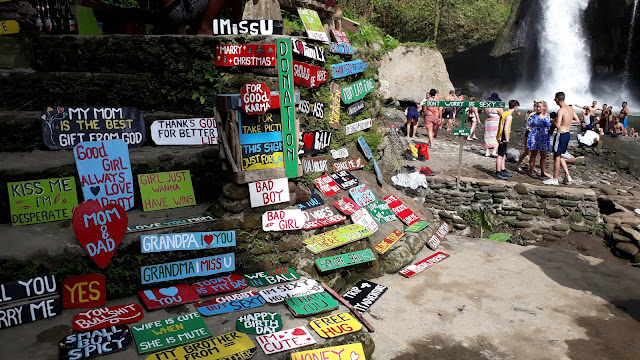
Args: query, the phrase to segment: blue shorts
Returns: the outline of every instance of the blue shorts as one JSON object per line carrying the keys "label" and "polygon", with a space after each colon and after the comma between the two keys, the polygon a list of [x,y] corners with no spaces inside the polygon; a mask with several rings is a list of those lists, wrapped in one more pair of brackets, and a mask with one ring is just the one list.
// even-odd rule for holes
{"label": "blue shorts", "polygon": [[417,121],[419,119],[419,115],[418,111],[416,107],[409,107],[407,113],[407,119],[412,119]]}
{"label": "blue shorts", "polygon": [[570,139],[570,134],[569,132],[566,132],[562,133],[558,133],[554,136],[553,147],[553,152],[556,154],[562,154],[566,152],[567,150]]}
{"label": "blue shorts", "polygon": [[626,129],[627,127],[628,122],[628,118],[625,117],[622,121],[621,119],[621,123],[622,123],[624,128]]}

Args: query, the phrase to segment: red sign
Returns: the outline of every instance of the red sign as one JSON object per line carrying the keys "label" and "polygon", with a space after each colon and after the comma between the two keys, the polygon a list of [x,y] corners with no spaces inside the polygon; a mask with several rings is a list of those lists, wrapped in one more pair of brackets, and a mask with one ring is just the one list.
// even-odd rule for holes
{"label": "red sign", "polygon": [[276,45],[274,44],[261,45],[253,44],[254,45],[249,44],[239,45],[230,44],[226,45],[216,45],[216,66],[248,66],[271,67],[276,67]]}
{"label": "red sign", "polygon": [[403,222],[408,226],[420,220],[420,217],[418,216],[404,204],[394,195],[390,195],[382,199],[389,205],[392,212],[394,212],[401,220]]}
{"label": "red sign", "polygon": [[349,39],[347,35],[344,31],[338,30],[331,30],[331,34],[337,43],[349,45],[350,46],[351,44]]}
{"label": "red sign", "polygon": [[242,105],[243,110],[249,115],[266,113],[271,107],[271,92],[265,83],[247,83],[241,88],[240,92]]}
{"label": "red sign", "polygon": [[73,217],[73,230],[80,244],[100,268],[105,268],[110,261],[122,240],[127,228],[128,222],[127,214],[122,206],[115,204],[110,204],[103,208],[97,200],[89,200],[82,203],[74,210]]}
{"label": "red sign", "polygon": [[77,331],[90,331],[115,325],[133,323],[141,320],[144,316],[142,306],[132,303],[129,304],[90,310],[76,314],[73,318],[73,329]]}
{"label": "red sign", "polygon": [[104,275],[100,274],[89,274],[87,275],[69,277],[63,281],[62,286],[63,307],[66,309],[75,308],[89,308],[103,306],[106,304],[106,280]]}
{"label": "red sign", "polygon": [[192,284],[191,286],[196,293],[201,296],[204,295],[210,295],[245,289],[248,285],[243,276],[236,274],[231,274],[229,275],[212,279],[205,280]]}
{"label": "red sign", "polygon": [[195,308],[205,307],[210,305],[219,304],[236,300],[239,300],[258,295],[258,292],[253,290],[245,292],[227,295],[214,298],[209,300],[196,302],[194,305]]}
{"label": "red sign", "polygon": [[296,85],[303,86],[309,88],[314,88],[318,87],[326,82],[328,77],[328,72],[321,68],[317,66],[304,63],[296,61],[293,61],[294,75],[294,84]]}
{"label": "red sign", "polygon": [[329,217],[317,220],[307,221],[306,221],[303,227],[303,229],[308,230],[322,227],[339,223],[346,221],[346,217],[341,215],[334,215]]}
{"label": "red sign", "polygon": [[427,242],[428,246],[433,250],[435,250],[444,239],[451,229],[451,228],[446,222],[442,222],[431,237]]}
{"label": "red sign", "polygon": [[340,192],[341,191],[337,184],[330,176],[325,174],[315,179],[314,180],[319,190],[326,196],[330,197]]}
{"label": "red sign", "polygon": [[194,291],[187,283],[170,287],[140,291],[139,290],[138,294],[144,305],[147,310],[152,310],[169,307],[176,306],[181,304],[190,303],[200,300],[199,296]]}
{"label": "red sign", "polygon": [[351,199],[346,197],[341,198],[343,199],[338,200],[333,203],[336,208],[341,212],[346,215],[351,215],[361,208],[360,207],[360,206]]}
{"label": "red sign", "polygon": [[438,252],[412,265],[410,265],[400,270],[398,273],[403,276],[409,278],[419,273],[436,264],[449,257],[450,255],[440,252]]}

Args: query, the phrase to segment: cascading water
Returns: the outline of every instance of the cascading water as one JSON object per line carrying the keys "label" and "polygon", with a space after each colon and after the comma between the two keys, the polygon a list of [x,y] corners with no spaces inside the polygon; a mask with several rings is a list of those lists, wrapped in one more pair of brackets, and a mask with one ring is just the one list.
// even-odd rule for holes
{"label": "cascading water", "polygon": [[625,68],[623,76],[623,88],[628,91],[628,85],[631,74],[630,75],[631,52],[633,41],[634,32],[638,0],[634,0],[634,3],[632,11],[632,16],[629,31],[627,50],[625,61]]}

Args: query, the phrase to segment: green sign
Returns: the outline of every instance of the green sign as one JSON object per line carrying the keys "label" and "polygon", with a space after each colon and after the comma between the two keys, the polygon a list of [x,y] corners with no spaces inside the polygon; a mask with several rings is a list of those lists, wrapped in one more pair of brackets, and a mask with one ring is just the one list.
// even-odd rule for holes
{"label": "green sign", "polygon": [[405,229],[405,232],[414,232],[416,233],[422,230],[427,227],[430,223],[426,221],[420,220],[411,225]]}
{"label": "green sign", "polygon": [[427,100],[425,106],[430,107],[467,107],[490,108],[504,108],[506,102],[488,101],[439,101]]}
{"label": "green sign", "polygon": [[300,277],[293,268],[287,268],[283,267],[283,268],[274,269],[267,271],[255,273],[245,274],[244,277],[248,282],[249,285],[255,287],[259,287],[278,284],[279,283],[300,279]]}
{"label": "green sign", "polygon": [[13,225],[21,225],[48,222],[72,218],[72,209],[78,205],[77,197],[76,184],[73,177],[56,178],[7,183],[11,215],[11,221]]}
{"label": "green sign", "polygon": [[166,172],[161,173],[143,174],[138,175],[138,179],[143,207],[143,211],[149,211],[196,205],[195,197],[189,169],[180,171]]}
{"label": "green sign", "polygon": [[349,104],[362,99],[370,92],[375,88],[374,79],[362,79],[348,86],[342,88],[342,100],[345,104]]}
{"label": "green sign", "polygon": [[322,23],[317,12],[314,10],[303,8],[296,8],[299,14],[305,28],[307,32],[309,38],[325,42],[329,42],[329,39],[325,31]]}
{"label": "green sign", "polygon": [[369,212],[375,220],[382,224],[383,223],[389,222],[393,221],[397,219],[396,215],[392,212],[389,206],[384,200],[378,200],[371,203],[367,204],[367,208]]}
{"label": "green sign", "polygon": [[169,348],[178,346],[211,337],[212,335],[200,314],[196,312],[161,320],[139,325],[132,326],[132,333],[137,346],[138,353],[142,354],[159,351]]}
{"label": "green sign", "polygon": [[285,304],[295,317],[304,317],[334,310],[338,308],[338,302],[331,295],[324,291],[319,293],[304,296],[288,298],[285,299]]}
{"label": "green sign", "polygon": [[303,242],[308,250],[315,254],[323,252],[334,248],[339,247],[372,235],[373,233],[360,224],[350,224],[331,231],[327,232],[307,238]]}
{"label": "green sign", "polygon": [[368,262],[376,259],[374,254],[371,249],[364,249],[364,250],[318,259],[315,260],[316,266],[320,272],[323,272],[336,269],[354,265]]}
{"label": "green sign", "polygon": [[298,147],[295,116],[294,93],[293,65],[291,43],[289,38],[277,39],[277,62],[279,82],[282,126],[283,146],[285,169],[286,178],[294,178],[298,176]]}
{"label": "green sign", "polygon": [[454,135],[459,136],[470,136],[471,130],[472,129],[454,129]]}
{"label": "green sign", "polygon": [[282,318],[280,314],[273,312],[264,311],[262,312],[256,312],[243,315],[238,318],[236,322],[236,326],[237,330],[243,333],[257,335],[261,335],[274,333],[278,331],[282,328]]}

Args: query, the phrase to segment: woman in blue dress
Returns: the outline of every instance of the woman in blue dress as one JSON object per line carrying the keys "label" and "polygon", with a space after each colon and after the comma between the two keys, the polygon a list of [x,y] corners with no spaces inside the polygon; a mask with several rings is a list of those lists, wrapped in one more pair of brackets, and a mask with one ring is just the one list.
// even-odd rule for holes
{"label": "woman in blue dress", "polygon": [[529,162],[529,174],[531,177],[535,177],[534,168],[535,170],[535,162],[538,152],[540,153],[540,172],[542,176],[551,177],[546,171],[545,172],[547,152],[550,151],[550,139],[549,130],[551,126],[550,117],[547,113],[547,103],[544,101],[538,101],[535,106],[535,113],[528,118],[526,127],[529,132],[527,140],[527,146],[531,152]]}

